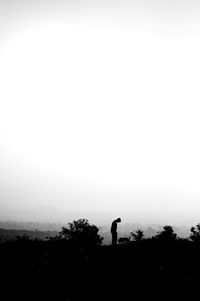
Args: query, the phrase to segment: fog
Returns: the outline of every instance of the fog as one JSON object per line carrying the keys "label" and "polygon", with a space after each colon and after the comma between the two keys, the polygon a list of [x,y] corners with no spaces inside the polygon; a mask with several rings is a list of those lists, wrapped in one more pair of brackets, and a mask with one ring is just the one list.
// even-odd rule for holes
{"label": "fog", "polygon": [[1,0],[0,5],[0,181],[0,219],[55,221],[84,217],[96,221],[106,222],[121,215],[123,222],[190,224],[199,221],[200,203],[200,148],[199,135],[200,121],[199,117],[200,17],[200,4],[196,1],[97,1],[43,1]]}

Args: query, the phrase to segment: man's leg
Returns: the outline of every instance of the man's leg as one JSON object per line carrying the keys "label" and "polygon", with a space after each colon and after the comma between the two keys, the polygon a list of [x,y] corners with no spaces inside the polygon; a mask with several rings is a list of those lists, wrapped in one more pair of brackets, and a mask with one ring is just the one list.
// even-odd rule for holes
{"label": "man's leg", "polygon": [[117,243],[117,233],[112,233],[112,245],[116,245]]}

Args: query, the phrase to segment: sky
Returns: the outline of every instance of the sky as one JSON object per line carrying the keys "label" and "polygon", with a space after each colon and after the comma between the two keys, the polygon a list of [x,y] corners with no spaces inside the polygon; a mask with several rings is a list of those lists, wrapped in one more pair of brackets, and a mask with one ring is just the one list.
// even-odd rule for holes
{"label": "sky", "polygon": [[0,219],[59,220],[79,218],[88,218],[94,221],[101,220],[105,222],[120,216],[123,222],[191,224],[200,222],[200,142],[199,138],[200,120],[200,91],[199,87],[200,73],[200,5],[199,1],[173,0],[123,0],[87,0],[55,0],[0,0]]}

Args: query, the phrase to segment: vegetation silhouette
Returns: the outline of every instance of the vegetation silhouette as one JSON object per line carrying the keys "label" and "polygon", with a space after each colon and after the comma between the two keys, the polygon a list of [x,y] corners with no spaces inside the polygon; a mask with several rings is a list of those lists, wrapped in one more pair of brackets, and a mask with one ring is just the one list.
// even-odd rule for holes
{"label": "vegetation silhouette", "polygon": [[191,233],[189,238],[194,242],[200,242],[200,223],[195,226],[196,227],[191,227]]}
{"label": "vegetation silhouette", "polygon": [[187,298],[191,300],[200,298],[199,284],[200,280],[200,224],[191,228],[190,236],[184,239],[177,236],[172,227],[167,225],[153,237],[147,239],[141,229],[130,233],[130,237],[123,237],[115,247],[111,245],[103,245],[96,226],[83,219],[71,222],[67,228],[63,227],[59,234],[56,238],[47,240],[29,239],[26,235],[15,240],[0,242],[0,277],[1,289],[0,294],[1,300],[40,300],[75,301],[82,300],[86,301],[101,300],[145,300],[149,299],[158,300],[169,300]]}
{"label": "vegetation silhouette", "polygon": [[144,231],[143,231],[139,229],[134,232],[136,233],[132,232],[130,233],[133,239],[133,240],[138,242],[144,239]]}
{"label": "vegetation silhouette", "polygon": [[177,239],[177,234],[173,232],[175,231],[173,229],[171,226],[165,225],[167,226],[164,226],[162,231],[158,232],[158,233],[155,237],[156,239],[166,241],[173,241]]}
{"label": "vegetation silhouette", "polygon": [[62,226],[62,230],[58,233],[60,234],[54,238],[57,240],[65,240],[77,246],[86,248],[87,247],[93,247],[99,245],[101,245],[103,239],[98,233],[99,229],[94,225],[90,225],[90,223],[85,219],[80,219],[67,224],[70,226],[67,228]]}

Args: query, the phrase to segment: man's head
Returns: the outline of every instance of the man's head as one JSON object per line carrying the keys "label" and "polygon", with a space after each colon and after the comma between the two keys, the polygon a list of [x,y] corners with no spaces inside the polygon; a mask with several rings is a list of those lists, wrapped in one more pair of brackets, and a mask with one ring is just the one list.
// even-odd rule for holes
{"label": "man's head", "polygon": [[117,218],[116,222],[118,223],[121,222],[121,218]]}

